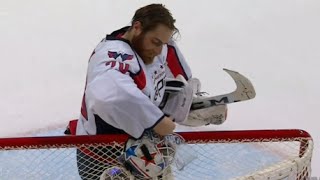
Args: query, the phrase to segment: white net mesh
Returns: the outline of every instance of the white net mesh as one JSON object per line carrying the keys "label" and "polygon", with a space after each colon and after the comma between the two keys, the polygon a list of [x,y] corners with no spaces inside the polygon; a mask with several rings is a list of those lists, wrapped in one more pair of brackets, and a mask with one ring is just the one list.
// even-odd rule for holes
{"label": "white net mesh", "polygon": [[[179,180],[192,179],[203,179],[201,180],[218,179],[220,180],[227,179],[306,179],[310,176],[311,166],[310,168],[313,146],[313,141],[306,132],[299,130],[277,130],[275,135],[272,131],[208,132],[180,133],[186,140],[187,144],[180,145],[177,150],[176,156],[176,160],[165,172],[162,176],[154,179],[175,179]],[[122,166],[118,159],[123,147],[126,135],[107,135],[93,137],[75,136],[48,138],[49,137],[35,138],[30,138],[0,139],[0,179],[28,179],[32,180],[43,179],[99,179],[104,172],[104,179],[134,179]]]}

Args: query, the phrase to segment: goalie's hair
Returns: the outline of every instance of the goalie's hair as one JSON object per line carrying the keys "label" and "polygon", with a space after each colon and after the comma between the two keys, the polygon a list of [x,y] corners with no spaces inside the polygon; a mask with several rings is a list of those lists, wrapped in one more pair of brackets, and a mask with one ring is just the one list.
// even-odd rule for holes
{"label": "goalie's hair", "polygon": [[174,31],[174,34],[179,33],[178,29],[175,25],[176,20],[173,17],[171,13],[164,5],[160,4],[151,4],[137,9],[132,19],[132,24],[133,26],[134,22],[139,21],[142,25],[143,32],[145,32],[153,30],[160,24],[167,26],[170,29]]}

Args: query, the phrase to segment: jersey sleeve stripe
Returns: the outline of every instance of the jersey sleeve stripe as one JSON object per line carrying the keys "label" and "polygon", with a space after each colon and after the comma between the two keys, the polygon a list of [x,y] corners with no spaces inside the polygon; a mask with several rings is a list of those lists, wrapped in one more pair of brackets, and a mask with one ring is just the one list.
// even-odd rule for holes
{"label": "jersey sleeve stripe", "polygon": [[[146,76],[138,60],[138,57],[137,60],[139,67],[140,70],[136,73],[133,73],[130,71],[129,70],[131,78],[133,79],[139,89],[142,90],[145,88],[146,84]],[[136,55],[135,55],[136,57],[138,56]]]}
{"label": "jersey sleeve stripe", "polygon": [[137,74],[130,73],[130,75],[139,89],[141,90],[145,88],[146,84],[146,78],[144,73],[141,69]]}

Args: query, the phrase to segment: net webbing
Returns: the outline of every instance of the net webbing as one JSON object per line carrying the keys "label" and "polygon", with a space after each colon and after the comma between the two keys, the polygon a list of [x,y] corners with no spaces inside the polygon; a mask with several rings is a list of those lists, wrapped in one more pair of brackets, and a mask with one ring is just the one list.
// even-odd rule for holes
{"label": "net webbing", "polygon": [[[200,179],[204,180],[209,179],[289,179],[307,179],[310,175],[313,144],[311,137],[296,137],[288,138],[287,136],[283,138],[277,136],[273,138],[257,138],[221,139],[204,138],[194,137],[199,135],[194,134],[194,136],[186,137],[186,144],[179,145],[176,155],[176,161],[166,170],[162,176],[156,179]],[[103,173],[125,175],[130,180],[130,174],[122,166],[118,159],[124,145],[123,138],[118,138],[118,140],[113,137],[104,142],[95,142],[91,137],[91,142],[81,143],[75,140],[74,144],[71,143],[72,137],[68,137],[65,144],[61,143],[64,137],[59,137],[60,141],[47,139],[47,144],[43,141],[30,143],[26,140],[24,145],[20,144],[17,147],[10,143],[4,147],[4,141],[0,141],[0,179],[66,179],[99,179]]]}

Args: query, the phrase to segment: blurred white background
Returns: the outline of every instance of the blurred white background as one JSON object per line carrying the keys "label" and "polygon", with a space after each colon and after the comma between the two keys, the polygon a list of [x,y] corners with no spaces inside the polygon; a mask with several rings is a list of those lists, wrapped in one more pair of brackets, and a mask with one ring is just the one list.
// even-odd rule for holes
{"label": "blurred white background", "polygon": [[12,0],[0,0],[0,81],[1,85],[0,104],[0,137],[14,136],[41,129],[65,126],[69,119],[78,118],[85,79],[88,58],[96,45],[107,33],[130,24],[130,20],[137,8],[152,2],[162,2],[169,8],[176,19],[181,36],[177,42],[192,68],[194,76],[202,80],[203,89],[211,94],[219,94],[231,91],[235,88],[233,81],[221,68],[228,68],[238,71],[251,79],[256,88],[257,96],[254,100],[230,105],[228,119],[222,126],[208,126],[202,129],[222,130],[243,129],[268,129],[297,128],[306,130],[313,136],[316,146],[313,158],[313,176],[320,176],[319,146],[320,140],[318,111],[320,107],[320,86],[319,82],[320,54],[320,1],[314,0],[217,0],[187,1],[179,0],[173,1],[119,0],[115,1],[105,0],[57,0],[53,1],[33,0],[24,1]]}

